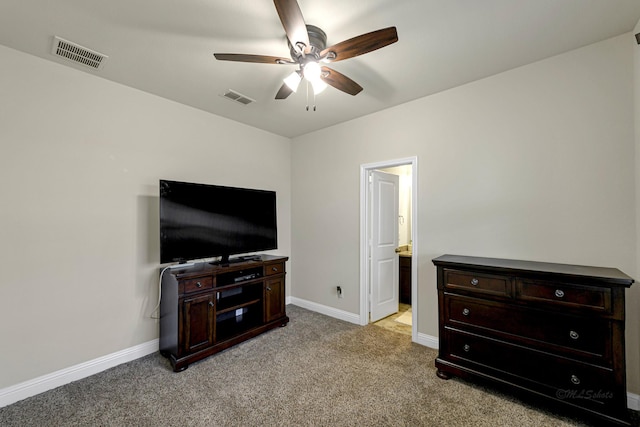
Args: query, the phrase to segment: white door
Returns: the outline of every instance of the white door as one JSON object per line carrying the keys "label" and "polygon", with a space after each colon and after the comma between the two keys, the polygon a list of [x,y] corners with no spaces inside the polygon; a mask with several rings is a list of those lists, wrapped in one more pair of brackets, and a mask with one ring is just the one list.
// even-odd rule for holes
{"label": "white door", "polygon": [[370,263],[370,292],[371,298],[370,321],[374,322],[399,311],[399,258],[395,250],[398,246],[399,176],[377,171],[371,171],[371,243],[370,252],[371,256]]}

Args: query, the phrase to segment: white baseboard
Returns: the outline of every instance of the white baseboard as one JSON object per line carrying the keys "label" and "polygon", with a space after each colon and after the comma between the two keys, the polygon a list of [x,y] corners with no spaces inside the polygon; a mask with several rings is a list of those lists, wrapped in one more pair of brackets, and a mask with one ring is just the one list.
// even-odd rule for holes
{"label": "white baseboard", "polygon": [[338,309],[313,302],[294,297],[290,297],[289,303],[296,305],[303,308],[329,316],[335,318],[359,325],[360,323],[360,315],[348,312]]}
{"label": "white baseboard", "polygon": [[72,382],[95,374],[124,363],[140,358],[158,351],[159,349],[159,340],[157,339],[132,347],[86,362],[17,384],[0,390],[0,408],[32,396],[42,393],[46,391]]}
{"label": "white baseboard", "polygon": [[627,404],[628,408],[636,411],[640,411],[640,395],[628,392],[627,393]]}
{"label": "white baseboard", "polygon": [[424,346],[434,349],[439,349],[439,341],[438,337],[436,337],[421,333],[418,332],[417,336],[417,340],[413,342],[415,342]]}

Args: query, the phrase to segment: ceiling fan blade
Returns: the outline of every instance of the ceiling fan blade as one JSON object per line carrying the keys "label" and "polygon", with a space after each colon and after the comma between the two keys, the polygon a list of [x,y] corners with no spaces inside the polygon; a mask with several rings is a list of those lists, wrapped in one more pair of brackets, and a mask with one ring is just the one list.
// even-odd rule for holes
{"label": "ceiling fan blade", "polygon": [[215,58],[219,60],[242,62],[258,63],[275,64],[296,64],[290,59],[278,57],[262,55],[240,54],[214,53]]}
{"label": "ceiling fan blade", "polygon": [[285,82],[280,88],[275,97],[275,99],[285,99],[293,93],[293,91]]}
{"label": "ceiling fan blade", "polygon": [[326,58],[332,62],[343,60],[367,53],[389,45],[398,41],[397,31],[395,27],[389,27],[384,29],[379,30],[364,34],[339,43],[329,47],[320,52],[321,58],[332,52],[336,55],[334,59]]}
{"label": "ceiling fan blade", "polygon": [[321,78],[324,82],[333,87],[351,95],[356,95],[364,89],[361,86],[351,79],[340,73],[330,68],[324,66],[320,68],[322,69]]}
{"label": "ceiling fan blade", "polygon": [[310,48],[310,44],[305,21],[299,6],[296,0],[273,0],[278,14],[287,36],[292,46],[297,46],[297,43],[303,43],[307,52]]}

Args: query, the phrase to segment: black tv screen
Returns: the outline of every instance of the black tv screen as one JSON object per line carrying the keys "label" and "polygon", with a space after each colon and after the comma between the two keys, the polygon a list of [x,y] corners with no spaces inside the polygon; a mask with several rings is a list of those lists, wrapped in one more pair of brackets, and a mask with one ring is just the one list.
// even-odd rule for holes
{"label": "black tv screen", "polygon": [[160,180],[160,263],[181,262],[191,260],[223,256],[223,262],[228,260],[230,255],[243,254],[277,248],[276,193],[271,191],[210,185],[164,180]]}

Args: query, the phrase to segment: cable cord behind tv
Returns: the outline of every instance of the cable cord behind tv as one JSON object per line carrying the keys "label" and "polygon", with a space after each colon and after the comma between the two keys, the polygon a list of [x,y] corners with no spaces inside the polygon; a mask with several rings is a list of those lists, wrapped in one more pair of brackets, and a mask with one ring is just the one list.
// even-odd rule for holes
{"label": "cable cord behind tv", "polygon": [[[167,269],[180,268],[186,268],[194,266],[196,264],[193,262],[189,262],[185,263],[177,264],[167,266],[162,270],[159,276],[158,289],[158,297],[157,304],[151,313],[150,318],[158,320],[160,319],[160,315],[158,312],[161,302],[161,287],[162,279],[163,275]],[[157,313],[157,317],[153,315]]]}

